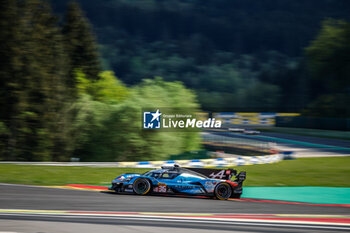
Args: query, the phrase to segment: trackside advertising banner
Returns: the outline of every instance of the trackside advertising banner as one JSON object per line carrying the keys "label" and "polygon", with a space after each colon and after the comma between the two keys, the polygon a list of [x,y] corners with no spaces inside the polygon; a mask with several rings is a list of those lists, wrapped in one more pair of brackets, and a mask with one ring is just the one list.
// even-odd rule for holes
{"label": "trackside advertising banner", "polygon": [[162,108],[158,108],[152,109],[143,110],[142,121],[142,129],[147,130],[164,130],[169,131],[173,130],[178,131],[182,129],[186,131],[192,130],[207,129],[220,129],[222,126],[222,121],[216,119],[209,116],[209,114],[203,115],[203,113],[196,113],[190,110],[178,110]]}

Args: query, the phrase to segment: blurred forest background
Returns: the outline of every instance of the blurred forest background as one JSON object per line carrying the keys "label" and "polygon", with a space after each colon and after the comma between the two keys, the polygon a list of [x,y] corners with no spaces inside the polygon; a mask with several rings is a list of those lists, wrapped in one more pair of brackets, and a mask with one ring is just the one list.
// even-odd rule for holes
{"label": "blurred forest background", "polygon": [[166,159],[168,155],[200,148],[200,135],[195,132],[188,133],[144,132],[140,130],[141,108],[148,107],[188,108],[197,111],[274,111],[301,112],[304,116],[350,117],[350,2],[346,0],[262,0],[105,0],[97,1],[87,0],[71,3],[67,0],[55,0],[50,3],[43,0],[0,0],[0,160],[53,161],[67,161],[72,157],[77,157],[84,161],[108,161]]}

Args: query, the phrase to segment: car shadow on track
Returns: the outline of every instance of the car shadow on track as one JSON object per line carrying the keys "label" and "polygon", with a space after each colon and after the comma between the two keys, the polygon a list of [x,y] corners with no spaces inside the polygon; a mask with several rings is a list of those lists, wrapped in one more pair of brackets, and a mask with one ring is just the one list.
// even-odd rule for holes
{"label": "car shadow on track", "polygon": [[[216,197],[202,196],[195,196],[179,194],[160,194],[150,193],[152,194],[148,194],[145,196],[154,197],[164,197],[181,198],[199,199],[216,199]],[[139,196],[133,193],[118,193],[111,191],[100,191],[100,193],[112,195],[128,195]]]}

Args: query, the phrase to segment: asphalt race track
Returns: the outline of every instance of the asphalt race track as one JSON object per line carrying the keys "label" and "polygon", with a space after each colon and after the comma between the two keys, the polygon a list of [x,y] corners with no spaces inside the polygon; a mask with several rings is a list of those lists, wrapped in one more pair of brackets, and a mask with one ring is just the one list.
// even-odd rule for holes
{"label": "asphalt race track", "polygon": [[[111,211],[122,213],[139,212],[172,213],[200,213],[255,214],[299,214],[348,215],[350,211],[349,207],[310,206],[302,205],[272,203],[239,201],[224,201],[188,197],[139,196],[133,195],[119,195],[114,193],[60,189],[20,185],[12,185],[0,184],[0,209],[22,210],[73,211],[77,212],[74,216],[66,215],[59,213],[55,215],[49,214],[15,213],[0,212],[0,232],[3,230],[15,232],[38,232],[38,228],[42,232],[76,232],[86,228],[85,232],[94,232],[101,228],[101,232],[109,231],[117,226],[123,232],[180,232],[179,228],[185,228],[186,232],[223,232],[227,231],[244,232],[321,232],[350,231],[350,226],[335,226],[308,224],[298,225],[240,221],[233,222],[206,220],[146,218],[138,216],[129,217],[121,216],[96,216],[90,213],[88,217],[79,215],[85,211],[102,211],[107,214]],[[90,224],[88,228],[86,224]]]}
{"label": "asphalt race track", "polygon": [[231,201],[223,201],[208,199],[203,199],[192,197],[186,197],[140,196],[129,194],[116,194],[108,192],[98,192],[58,189],[42,187],[34,187],[18,185],[0,185],[0,205],[1,209],[29,209],[52,210],[79,210],[102,211],[117,211],[140,212],[153,212],[208,213],[257,213],[302,214],[349,214],[350,208],[342,207],[312,206],[270,203]]}

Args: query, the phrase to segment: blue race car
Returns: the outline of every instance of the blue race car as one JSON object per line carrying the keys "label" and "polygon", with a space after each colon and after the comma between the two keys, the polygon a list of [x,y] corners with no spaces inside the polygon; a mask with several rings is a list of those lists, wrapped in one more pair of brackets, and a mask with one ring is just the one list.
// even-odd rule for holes
{"label": "blue race car", "polygon": [[[127,173],[119,176],[112,181],[112,186],[108,189],[113,190],[117,193],[122,193],[126,192],[144,195],[152,193],[167,194],[178,194],[195,195],[216,197],[221,200],[225,200],[229,198],[240,198],[242,191],[242,184],[246,177],[246,172],[241,171],[238,175],[236,170],[230,169],[217,169],[195,168],[182,168],[175,164],[174,166],[162,166],[161,169],[153,170],[147,172],[143,174],[131,173]],[[234,180],[230,179],[235,176]]]}

